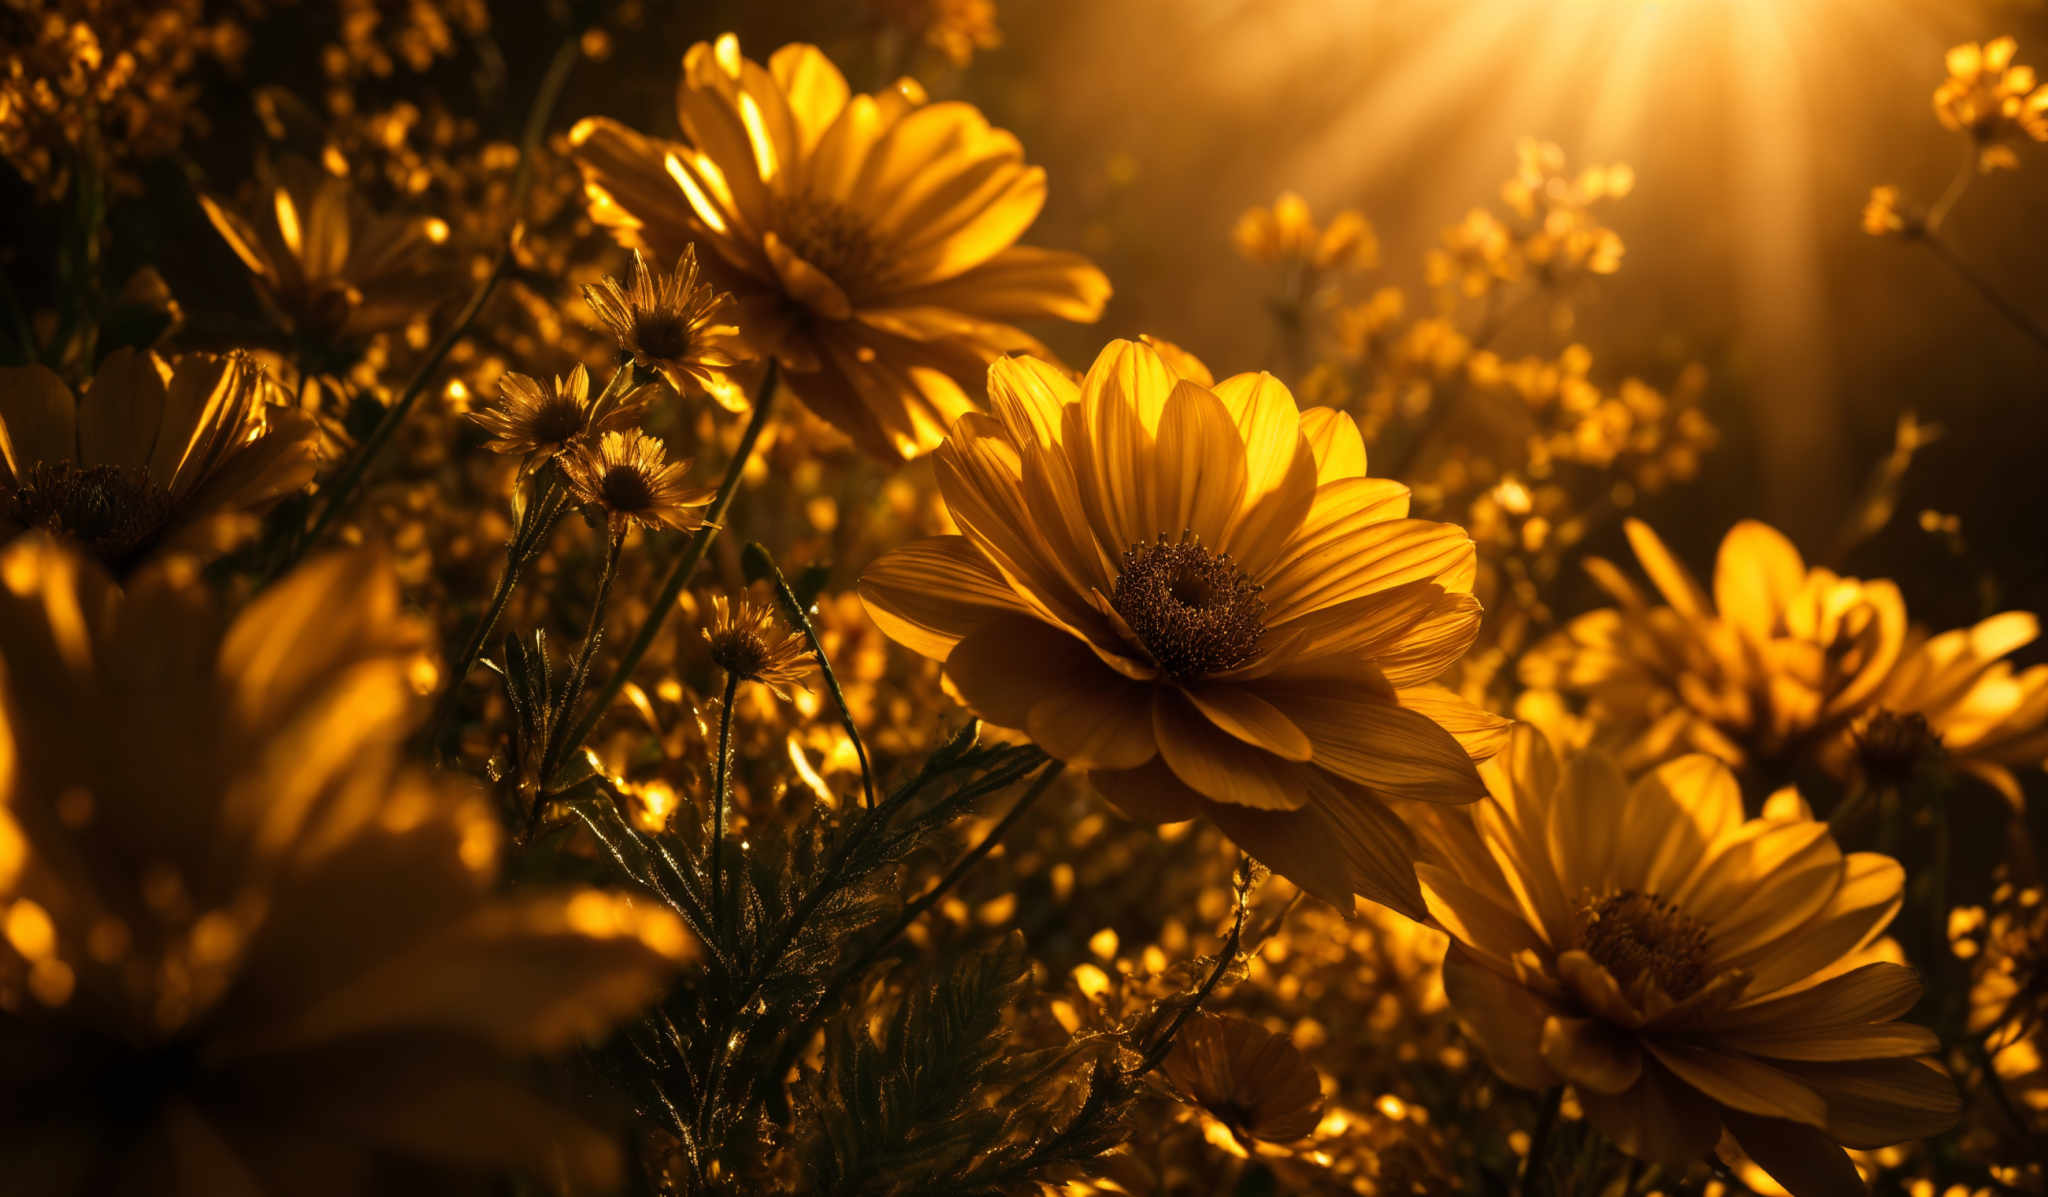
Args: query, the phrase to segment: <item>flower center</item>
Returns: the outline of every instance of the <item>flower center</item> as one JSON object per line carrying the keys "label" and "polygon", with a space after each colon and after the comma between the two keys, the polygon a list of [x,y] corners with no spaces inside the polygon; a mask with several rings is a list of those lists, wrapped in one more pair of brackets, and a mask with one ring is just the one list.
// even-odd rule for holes
{"label": "flower center", "polygon": [[24,526],[49,529],[73,540],[110,568],[118,572],[145,548],[167,522],[173,504],[168,490],[155,484],[144,470],[105,465],[88,467],[68,461],[36,464],[6,498],[13,519]]}
{"label": "flower center", "polygon": [[565,445],[584,431],[585,415],[581,406],[569,399],[556,397],[542,406],[532,419],[532,437],[538,444],[556,446]]}
{"label": "flower center", "polygon": [[713,662],[732,675],[745,679],[753,679],[760,675],[768,663],[770,655],[769,647],[759,634],[750,627],[737,626],[716,631],[709,638],[710,655]]}
{"label": "flower center", "polygon": [[1901,785],[1911,781],[1921,766],[1935,759],[1942,751],[1941,738],[1929,725],[1925,716],[1917,712],[1901,714],[1881,709],[1875,713],[1855,740],[1858,758],[1865,771],[1875,780],[1886,784]]}
{"label": "flower center", "polygon": [[634,325],[633,336],[643,354],[650,358],[661,359],[677,359],[685,355],[691,348],[692,339],[687,322],[675,313],[658,311],[640,314]]}
{"label": "flower center", "polygon": [[805,195],[782,197],[774,212],[773,227],[794,253],[848,292],[865,289],[876,281],[886,263],[886,255],[863,216],[837,203]]}
{"label": "flower center", "polygon": [[611,511],[630,514],[643,511],[654,505],[654,494],[648,478],[642,470],[629,466],[613,466],[607,470],[601,483],[599,493],[604,506]]}
{"label": "flower center", "polygon": [[1184,532],[1178,542],[1169,542],[1163,533],[1156,542],[1131,546],[1124,554],[1110,600],[1112,608],[1124,619],[1160,668],[1175,679],[1193,679],[1232,668],[1254,657],[1264,631],[1262,590],[1225,554],[1211,553],[1192,532]]}
{"label": "flower center", "polygon": [[1583,951],[1606,968],[1625,992],[1634,992],[1643,979],[1653,980],[1666,995],[1681,1001],[1697,993],[1707,982],[1710,944],[1706,929],[1659,895],[1624,889],[1595,900],[1588,892],[1578,903]]}

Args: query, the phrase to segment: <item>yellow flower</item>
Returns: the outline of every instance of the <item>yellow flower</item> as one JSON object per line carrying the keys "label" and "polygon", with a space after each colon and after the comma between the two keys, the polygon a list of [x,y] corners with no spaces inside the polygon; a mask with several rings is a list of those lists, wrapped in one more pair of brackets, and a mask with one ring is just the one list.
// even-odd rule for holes
{"label": "yellow flower", "polygon": [[1606,756],[1584,753],[1560,766],[1534,730],[1516,729],[1508,748],[1486,765],[1489,800],[1439,816],[1435,858],[1420,866],[1432,912],[1454,940],[1443,966],[1446,994],[1500,1076],[1528,1089],[1570,1084],[1589,1122],[1631,1154],[1681,1172],[1714,1150],[1725,1129],[1752,1159],[1798,1197],[1865,1191],[1842,1147],[1871,1148],[1938,1133],[1954,1123],[1961,1103],[1948,1074],[1928,1060],[1941,1046],[1932,1032],[1895,1020],[1913,1006],[1923,988],[1915,971],[1866,953],[1902,902],[1904,871],[1888,857],[1844,852],[1792,791],[1780,791],[1761,818],[1744,821],[1741,793],[1725,765],[1698,755],[1667,763],[1631,787]]}
{"label": "yellow flower", "polygon": [[735,37],[691,47],[677,101],[685,143],[662,142],[600,117],[580,122],[571,133],[594,219],[661,260],[673,260],[693,240],[705,247],[701,265],[712,283],[736,296],[740,333],[760,355],[778,359],[790,390],[869,453],[885,459],[913,457],[936,446],[952,421],[970,409],[989,361],[1012,350],[1045,353],[1037,341],[1005,322],[1039,316],[1091,322],[1100,315],[1110,289],[1102,273],[1079,255],[1014,245],[1043,207],[1045,172],[1024,164],[1020,144],[965,103],[931,103],[908,78],[875,95],[853,95],[837,68],[812,45],[786,45],[764,66],[742,57]]}
{"label": "yellow flower", "polygon": [[812,668],[807,642],[800,633],[782,629],[773,609],[744,598],[732,603],[723,593],[712,595],[710,622],[703,632],[713,663],[741,681],[759,682],[787,701],[793,698],[791,687],[809,689],[805,682]]}
{"label": "yellow flower", "polygon": [[616,535],[632,524],[647,530],[692,530],[704,522],[696,509],[710,504],[717,488],[693,488],[684,484],[690,462],[672,463],[667,460],[662,440],[632,430],[603,432],[601,441],[584,440],[573,446],[559,459],[571,494],[580,502],[603,510]]}
{"label": "yellow flower", "polygon": [[1903,598],[1891,581],[1863,581],[1808,566],[1784,535],[1757,521],[1740,522],[1724,537],[1717,560],[1711,599],[1646,524],[1631,519],[1625,529],[1637,557],[1668,605],[1654,607],[1617,569],[1601,560],[1588,568],[1619,605],[1585,614],[1523,657],[1521,681],[1537,689],[1554,688],[1585,699],[1587,712],[1631,770],[1687,752],[1707,752],[1735,767],[1779,768],[1818,752],[1866,711],[1900,659],[1908,633]]}
{"label": "yellow flower", "polygon": [[[2040,622],[2032,614],[2015,611],[1994,615],[1967,629],[1958,629],[1929,637],[1922,629],[1913,630],[1900,662],[1872,701],[1872,714],[1861,721],[1848,741],[1836,743],[1836,772],[1868,766],[1870,727],[1878,717],[1918,719],[1937,743],[1943,760],[1995,788],[2017,809],[2025,805],[2014,768],[2040,769],[2048,759],[2048,664],[2015,670],[2006,657],[2038,638]],[[1853,746],[1863,761],[1844,761],[1843,756]]]}
{"label": "yellow flower", "polygon": [[1204,815],[1276,872],[1349,911],[1353,893],[1419,915],[1411,838],[1391,802],[1464,802],[1481,792],[1471,759],[1497,743],[1502,722],[1427,684],[1456,660],[1477,633],[1473,545],[1458,527],[1407,518],[1408,489],[1367,475],[1363,443],[1349,417],[1328,409],[1297,410],[1293,396],[1270,375],[1181,377],[1148,345],[1112,342],[1079,383],[1036,359],[1003,359],[988,372],[993,415],[963,416],[935,457],[939,488],[962,534],[930,538],[883,555],[864,572],[859,591],[877,625],[895,641],[936,660],[967,706],[995,725],[1024,730],[1047,753],[1088,774],[1098,790],[1136,818],[1163,823]]}
{"label": "yellow flower", "polygon": [[594,890],[496,890],[499,823],[477,793],[404,764],[403,747],[420,709],[415,683],[426,631],[404,615],[396,577],[366,553],[319,558],[267,590],[222,630],[203,595],[173,571],[143,571],[123,595],[94,564],[40,535],[0,550],[0,656],[5,678],[0,760],[0,1097],[14,1130],[0,1151],[10,1194],[301,1192],[310,1174],[376,1192],[443,1192],[448,1168],[568,1169],[602,1185],[617,1180],[614,1140],[533,1092],[522,1056],[585,1042],[657,996],[695,946],[672,915]]}
{"label": "yellow flower", "polygon": [[1984,44],[1966,43],[1950,49],[1945,57],[1948,76],[1935,90],[1933,104],[1938,117],[1947,128],[1968,134],[1979,149],[1979,166],[1982,171],[2017,167],[2018,161],[2011,144],[2023,140],[2048,141],[2048,87],[2038,86],[2033,68],[2012,62],[2018,48],[2015,39],[2007,35]]}
{"label": "yellow flower", "polygon": [[1242,1016],[1221,1016],[1203,1011],[1192,1017],[1179,1033],[1161,1066],[1166,1077],[1219,1133],[1209,1133],[1209,1140],[1243,1155],[1251,1140],[1288,1144],[1305,1138],[1317,1129],[1323,1103],[1321,1083],[1315,1069],[1287,1037]]}
{"label": "yellow flower", "polygon": [[251,217],[211,195],[200,199],[214,227],[251,273],[259,294],[281,325],[303,342],[327,347],[398,327],[424,315],[441,296],[422,268],[422,250],[447,240],[448,226],[438,220],[372,213],[347,179],[298,160],[258,174],[267,194],[268,216]]}
{"label": "yellow flower", "polygon": [[997,10],[993,0],[869,0],[869,6],[881,20],[902,30],[945,56],[956,68],[968,65],[975,50],[993,49],[1001,44],[1001,35],[996,23]]}
{"label": "yellow flower", "polygon": [[1862,226],[1865,232],[1872,236],[1892,236],[1911,237],[1919,235],[1925,231],[1924,217],[1910,207],[1903,199],[1899,188],[1892,185],[1875,186],[1863,211]]}
{"label": "yellow flower", "polygon": [[119,574],[158,551],[218,554],[247,537],[263,509],[310,480],[315,467],[311,422],[295,411],[264,402],[268,383],[247,355],[186,355],[169,362],[154,354],[123,348],[108,356],[83,394],[75,396],[56,374],[41,365],[0,369],[0,539],[37,527],[58,533]]}
{"label": "yellow flower", "polygon": [[1301,265],[1319,274],[1333,270],[1358,271],[1372,269],[1379,261],[1379,242],[1370,224],[1361,213],[1351,210],[1340,212],[1326,228],[1318,229],[1303,198],[1292,191],[1283,193],[1271,208],[1253,207],[1241,216],[1233,232],[1233,240],[1241,256],[1256,263]]}
{"label": "yellow flower", "polygon": [[634,426],[647,408],[646,392],[623,387],[590,400],[588,371],[579,363],[566,378],[558,377],[551,383],[510,371],[501,378],[499,403],[471,412],[469,418],[490,436],[485,446],[496,453],[522,457],[524,469],[531,469],[560,454],[583,439]]}
{"label": "yellow flower", "polygon": [[695,245],[686,247],[673,272],[666,274],[650,270],[642,254],[635,249],[633,279],[630,290],[608,275],[599,285],[584,287],[585,301],[637,367],[660,375],[678,395],[708,394],[730,411],[745,410],[745,391],[731,379],[736,336],[729,299],[700,282]]}

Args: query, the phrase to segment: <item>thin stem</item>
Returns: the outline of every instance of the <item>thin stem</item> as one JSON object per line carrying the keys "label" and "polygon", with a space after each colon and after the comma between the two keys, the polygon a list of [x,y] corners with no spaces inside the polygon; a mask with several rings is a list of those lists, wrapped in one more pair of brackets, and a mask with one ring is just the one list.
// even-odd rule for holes
{"label": "thin stem", "polygon": [[1974,289],[1981,297],[2013,326],[2044,348],[2048,348],[2048,330],[2000,292],[1973,267],[1963,261],[1947,243],[1930,231],[1918,240],[1924,244],[1960,278]]}
{"label": "thin stem", "polygon": [[[1197,1011],[1220,982],[1222,977],[1237,956],[1250,906],[1250,893],[1248,886],[1239,890],[1233,925],[1218,954],[1213,968],[1187,1004],[1179,1009],[1159,1037],[1126,1077],[1133,1080],[1149,1072],[1164,1060],[1183,1025]],[[1293,907],[1292,902],[1281,912],[1281,919]]]}
{"label": "thin stem", "polygon": [[431,743],[439,743],[447,721],[453,717],[462,687],[502,617],[525,565],[531,560],[553,526],[567,500],[551,467],[539,497],[526,508],[507,548],[505,563],[487,608],[473,628],[447,674],[435,716],[429,723]]}
{"label": "thin stem", "polygon": [[759,1075],[755,1093],[757,1100],[763,1097],[771,1086],[780,1083],[821,1022],[834,1008],[841,992],[866,972],[883,951],[995,848],[1002,838],[1063,772],[1063,762],[1051,761],[1005,816],[934,885],[903,908],[898,917],[858,957],[837,971],[823,989],[811,1010],[785,1038],[775,1066]]}
{"label": "thin stem", "polygon": [[2029,1122],[2006,1087],[1996,1068],[1993,1054],[1988,1043],[1990,1035],[1969,1037],[1970,1054],[1980,1069],[1983,1087],[1991,1096],[2005,1118],[2010,1121],[2016,1133],[2024,1137],[2029,1133]]}
{"label": "thin stem", "polygon": [[[456,319],[430,351],[396,403],[385,414],[358,449],[341,475],[323,491],[328,492],[316,523],[286,557],[280,573],[317,542],[348,509],[369,468],[409,414],[451,350],[478,317],[511,266],[524,221],[516,225],[493,260],[492,266]],[[522,215],[532,176],[532,158],[580,51],[580,36],[571,36],[561,44],[550,63],[528,112],[521,143],[520,162],[508,210]]]}
{"label": "thin stem", "polygon": [[1963,165],[1928,212],[1924,222],[1925,229],[1930,233],[1937,231],[1971,184],[1978,172],[1978,149],[1974,141],[1966,147],[1966,156]]}
{"label": "thin stem", "polygon": [[1536,1191],[1536,1179],[1540,1171],[1549,1140],[1558,1118],[1564,1087],[1559,1086],[1550,1090],[1546,1096],[1536,1125],[1532,1132],[1529,1150],[1519,1177],[1516,1190],[1518,1197],[1531,1197]]}
{"label": "thin stem", "polygon": [[812,622],[771,556],[763,546],[755,542],[748,546],[747,553],[757,568],[772,581],[786,618],[802,632],[818,664],[839,712],[841,724],[853,744],[860,767],[865,807],[872,811],[876,801],[874,777],[870,757],[839,682]]}
{"label": "thin stem", "polygon": [[[584,688],[597,643],[602,638],[603,618],[622,549],[625,528],[622,522],[608,537],[605,561],[583,639],[562,700],[564,711],[572,709]],[[549,745],[543,756],[540,776],[542,796],[546,794],[546,786],[568,749],[569,742],[566,737]],[[536,798],[536,822],[541,799]]]}
{"label": "thin stem", "polygon": [[714,820],[711,848],[711,916],[714,927],[720,922],[722,908],[722,870],[726,812],[729,799],[731,738],[734,705],[740,680],[740,674],[728,672],[723,697],[714,781]]}
{"label": "thin stem", "polygon": [[666,578],[651,607],[648,616],[622,656],[613,674],[563,741],[572,750],[583,743],[654,642],[662,626],[718,532],[723,516],[731,503],[746,466],[767,423],[778,380],[778,370],[772,357],[753,400],[753,411],[718,490],[704,517],[705,521]]}

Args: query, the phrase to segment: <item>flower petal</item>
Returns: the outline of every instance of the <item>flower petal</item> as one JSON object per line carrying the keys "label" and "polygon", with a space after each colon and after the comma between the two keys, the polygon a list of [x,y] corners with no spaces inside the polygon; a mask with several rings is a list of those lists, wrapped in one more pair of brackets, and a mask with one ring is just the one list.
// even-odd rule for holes
{"label": "flower petal", "polygon": [[913,542],[883,554],[862,571],[857,590],[870,617],[889,638],[929,659],[942,660],[972,630],[991,615],[1026,612],[1009,587],[962,535],[944,535]]}

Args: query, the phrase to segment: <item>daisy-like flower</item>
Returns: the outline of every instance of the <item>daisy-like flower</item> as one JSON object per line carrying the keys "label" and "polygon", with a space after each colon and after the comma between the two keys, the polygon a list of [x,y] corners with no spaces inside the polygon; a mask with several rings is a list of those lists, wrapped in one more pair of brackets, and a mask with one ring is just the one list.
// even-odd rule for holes
{"label": "daisy-like flower", "polygon": [[1619,605],[1582,615],[1524,656],[1520,668],[1523,684],[1585,699],[1585,712],[1631,770],[1689,752],[1706,752],[1738,768],[1754,763],[1776,769],[1818,751],[1862,716],[1901,658],[1908,630],[1903,600],[1894,583],[1843,577],[1823,568],[1808,569],[1797,549],[1780,532],[1754,520],[1736,524],[1720,544],[1711,598],[1647,525],[1631,519],[1625,528],[1635,554],[1667,605],[1655,606],[1611,564],[1595,560],[1588,569]]}
{"label": "daisy-like flower", "polygon": [[1967,134],[1978,147],[1980,171],[2017,168],[2018,159],[2012,145],[2027,140],[2048,141],[2048,87],[2038,86],[2034,68],[2014,63],[2018,42],[2008,35],[1983,44],[1965,43],[1948,50],[1945,60],[1948,76],[1934,92],[1933,103],[1937,116],[1946,127]]}
{"label": "daisy-like flower", "polygon": [[708,394],[728,410],[743,411],[748,403],[745,392],[727,373],[736,364],[737,330],[731,323],[731,301],[700,281],[695,245],[687,246],[672,273],[650,269],[640,251],[635,250],[630,288],[609,276],[583,291],[587,304],[638,368],[660,375],[678,395]]}
{"label": "daisy-like flower", "polygon": [[674,916],[598,890],[498,889],[499,822],[479,794],[406,765],[425,630],[406,616],[395,573],[364,553],[319,558],[278,582],[223,627],[202,590],[168,570],[142,570],[123,594],[97,566],[49,537],[35,535],[0,550],[0,1106],[0,1163],[11,1195],[199,1195],[309,1191],[442,1192],[467,1168],[565,1170],[601,1187],[618,1180],[615,1139],[535,1092],[525,1057],[586,1042],[657,996],[696,947]]}
{"label": "daisy-like flower", "polygon": [[584,440],[571,447],[559,460],[571,494],[581,503],[602,510],[616,535],[632,524],[647,530],[691,530],[703,525],[698,509],[710,504],[717,488],[697,488],[685,485],[689,462],[668,462],[662,441],[634,429],[604,432],[600,441]]}
{"label": "daisy-like flower", "polygon": [[1241,1016],[1198,1012],[1180,1031],[1161,1066],[1168,1081],[1203,1115],[1205,1139],[1242,1156],[1254,1142],[1291,1143],[1305,1138],[1318,1128],[1323,1102],[1321,1083],[1315,1069],[1288,1037]]}
{"label": "daisy-like flower", "polygon": [[692,241],[705,247],[701,265],[712,284],[736,296],[738,329],[757,355],[779,360],[784,384],[810,408],[876,457],[895,461],[931,450],[972,403],[989,361],[1012,350],[1045,354],[1038,342],[1007,322],[1041,316],[1093,322],[1110,293],[1103,274],[1079,255],[1015,245],[1045,202],[1044,171],[1024,164],[1021,145],[964,102],[928,103],[922,88],[907,78],[874,95],[853,95],[840,71],[815,46],[786,45],[764,66],[742,57],[735,37],[691,47],[677,99],[684,144],[657,140],[600,117],[580,121],[571,134],[593,218],[660,261],[675,260]]}
{"label": "daisy-like flower", "polygon": [[1432,859],[1420,866],[1432,912],[1453,939],[1443,967],[1449,1001],[1502,1077],[1528,1089],[1570,1084],[1588,1121],[1628,1153],[1682,1172],[1714,1150],[1724,1134],[1797,1197],[1866,1191],[1843,1148],[1873,1148],[1938,1133],[1954,1123],[1961,1107],[1954,1083],[1931,1058],[1941,1047],[1932,1032],[1896,1020],[1913,1006],[1923,988],[1917,974],[1868,950],[1901,905],[1904,871],[1887,856],[1843,853],[1792,790],[1778,792],[1759,818],[1745,821],[1740,791],[1727,767],[1700,755],[1669,762],[1630,786],[1608,757],[1584,752],[1560,766],[1538,732],[1519,727],[1508,748],[1487,764],[1488,800],[1437,816]]}
{"label": "daisy-like flower", "polygon": [[1465,803],[1482,793],[1472,760],[1495,746],[1504,723],[1427,684],[1456,660],[1477,633],[1474,546],[1459,527],[1407,518],[1408,489],[1367,475],[1363,441],[1349,417],[1329,409],[1298,410],[1288,389],[1268,375],[1180,377],[1149,345],[1112,342],[1078,384],[1047,362],[1006,358],[988,372],[993,415],[963,416],[935,457],[940,491],[961,534],[930,538],[883,555],[864,572],[859,591],[878,627],[902,645],[944,663],[945,679],[974,712],[997,726],[1020,729],[1135,818],[1164,823],[1205,815],[1267,866],[1348,911],[1354,893],[1419,916],[1411,837],[1391,802]]}
{"label": "daisy-like flower", "polygon": [[792,688],[808,689],[805,680],[813,669],[807,643],[800,633],[783,627],[773,609],[743,597],[734,603],[721,593],[711,597],[711,618],[703,633],[713,662],[738,680],[760,683],[785,700],[793,700]]}
{"label": "daisy-like flower", "polygon": [[1842,776],[1873,765],[1912,764],[1893,751],[1888,762],[1881,749],[1901,747],[1895,739],[1886,744],[1883,733],[1902,727],[1923,729],[1931,743],[1921,745],[1923,752],[1938,748],[1941,760],[1998,791],[2017,809],[2025,804],[2015,769],[2041,769],[2048,760],[2048,664],[2016,670],[2007,657],[2037,639],[2040,621],[2030,613],[2014,611],[1992,616],[1969,628],[1928,636],[1922,629],[1911,630],[1903,657],[1871,702],[1871,712],[1832,746],[1831,763]]}
{"label": "daisy-like flower", "polygon": [[1595,577],[1619,606],[1588,613],[1522,657],[1523,683],[1578,698],[1597,738],[1633,770],[1691,751],[1704,751],[1738,768],[1756,763],[1771,771],[1810,760],[1844,779],[1881,773],[1900,780],[1939,749],[1949,763],[2018,801],[2017,768],[2038,768],[2048,756],[2048,665],[2016,672],[2004,658],[2038,636],[2037,618],[2019,611],[1993,616],[1972,627],[1931,636],[1909,624],[1899,589],[1887,580],[1864,581],[1807,566],[1795,546],[1773,528],[1751,520],[1736,525],[1724,538],[1716,564],[1712,600],[1648,526],[1631,520],[1626,531],[1641,563],[1668,605],[1656,607],[1605,561],[1590,564]]}
{"label": "daisy-like flower", "polygon": [[258,173],[265,195],[247,212],[214,196],[202,195],[200,200],[213,226],[250,272],[260,296],[283,328],[308,345],[331,347],[402,326],[423,313],[439,296],[422,264],[422,251],[446,241],[449,227],[438,219],[373,213],[345,177],[305,162],[292,160]]}
{"label": "daisy-like flower", "polygon": [[159,551],[215,556],[247,538],[263,510],[309,481],[316,467],[312,423],[298,412],[264,401],[268,388],[259,368],[246,355],[187,355],[170,362],[152,353],[123,348],[108,356],[83,394],[74,394],[55,373],[40,365],[0,368],[0,540],[37,528],[56,533],[119,574]]}
{"label": "daisy-like flower", "polygon": [[647,406],[645,391],[625,386],[590,399],[588,370],[578,363],[566,377],[557,377],[552,383],[510,371],[501,378],[499,402],[471,412],[469,418],[490,436],[485,446],[496,453],[522,457],[522,470],[531,470],[561,454],[580,441],[637,424]]}

